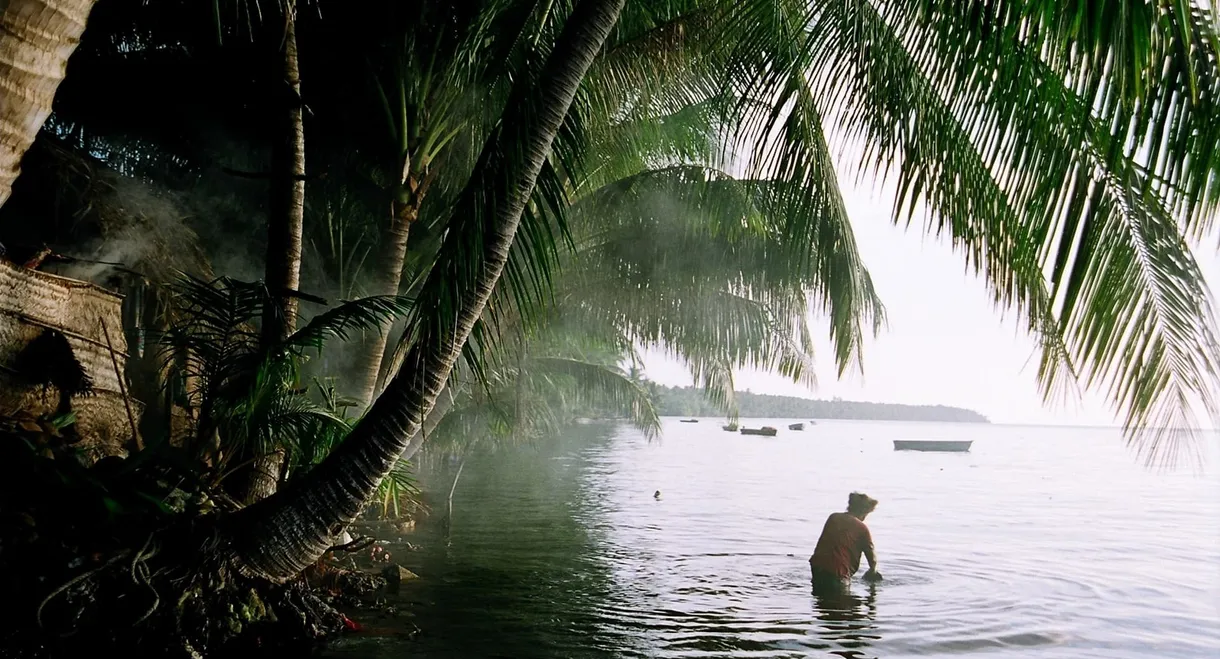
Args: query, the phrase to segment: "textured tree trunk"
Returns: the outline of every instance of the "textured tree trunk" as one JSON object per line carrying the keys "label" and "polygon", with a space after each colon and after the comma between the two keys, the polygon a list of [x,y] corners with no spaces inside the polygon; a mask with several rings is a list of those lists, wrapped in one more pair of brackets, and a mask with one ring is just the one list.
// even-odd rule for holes
{"label": "textured tree trunk", "polygon": [[417,429],[400,456],[398,460],[410,460],[416,455],[423,444],[434,432],[437,427],[452,408],[455,402],[454,394],[450,388],[446,388],[437,397],[433,406],[424,419],[419,429]]}
{"label": "textured tree trunk", "polygon": [[[274,145],[268,223],[268,237],[265,264],[265,281],[274,301],[265,311],[263,321],[263,338],[265,343],[277,342],[289,336],[296,328],[298,300],[291,293],[299,288],[301,263],[305,185],[305,162],[303,116],[295,25],[295,4],[287,5],[283,58],[285,92],[283,96],[287,101],[283,116],[283,130],[278,142]],[[255,456],[241,498],[248,504],[268,497],[276,491],[284,458],[284,450],[277,449],[267,454]]]}
{"label": "textured tree trunk", "polygon": [[304,135],[297,48],[293,8],[288,6],[283,53],[284,78],[286,106],[282,115],[282,132],[273,147],[267,247],[265,262],[265,282],[276,303],[270,307],[264,318],[263,330],[265,340],[271,342],[282,340],[296,328],[297,298],[290,294],[299,288],[301,260],[305,182]]}
{"label": "textured tree trunk", "polygon": [[230,517],[226,533],[235,566],[247,575],[275,580],[290,579],[319,558],[365,506],[383,478],[390,472],[445,386],[451,370],[503,271],[522,213],[563,120],[587,70],[617,20],[625,0],[581,0],[569,18],[536,84],[519,81],[506,107],[504,120],[486,143],[479,161],[454,210],[455,229],[451,231],[424,288],[425,294],[456,303],[453,315],[435,312],[422,320],[401,368],[355,429],[322,464],[284,491]]}
{"label": "textured tree trunk", "polygon": [[6,7],[1,2],[0,29],[0,206],[9,198],[13,182],[19,174],[21,160],[51,112],[54,95],[65,74],[67,61],[78,45],[95,0],[9,0]]}
{"label": "textured tree trunk", "polygon": [[[397,202],[393,203],[390,229],[381,246],[376,263],[370,295],[398,295],[406,254],[411,224],[417,219],[422,195],[405,203]],[[355,395],[363,407],[367,407],[375,398],[378,381],[391,328],[392,320],[379,325],[376,332],[367,335],[361,344],[353,369],[357,387]],[[408,178],[406,185],[412,188],[416,187],[414,179]]]}

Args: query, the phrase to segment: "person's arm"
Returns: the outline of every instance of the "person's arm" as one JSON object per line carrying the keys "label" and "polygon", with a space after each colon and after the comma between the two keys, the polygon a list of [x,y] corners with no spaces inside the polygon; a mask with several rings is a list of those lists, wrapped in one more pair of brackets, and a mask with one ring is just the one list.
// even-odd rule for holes
{"label": "person's arm", "polygon": [[870,581],[878,581],[882,578],[880,574],[877,570],[877,562],[874,544],[871,535],[866,526],[865,531],[862,537],[863,545],[863,553],[869,565],[869,570],[864,574],[864,579]]}

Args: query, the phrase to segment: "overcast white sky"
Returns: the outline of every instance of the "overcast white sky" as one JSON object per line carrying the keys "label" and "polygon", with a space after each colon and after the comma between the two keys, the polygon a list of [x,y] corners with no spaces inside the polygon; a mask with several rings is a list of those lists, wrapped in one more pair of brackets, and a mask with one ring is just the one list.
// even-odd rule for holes
{"label": "overcast white sky", "polygon": [[[1078,400],[1050,407],[1043,405],[1036,384],[1036,344],[1012,312],[1003,317],[993,306],[982,280],[965,271],[963,258],[952,251],[946,240],[933,239],[916,223],[909,230],[892,224],[890,200],[883,190],[874,191],[867,181],[853,188],[844,180],[844,191],[861,253],[873,277],[876,288],[887,309],[888,328],[865,344],[863,376],[850,374],[845,381],[837,380],[829,343],[825,341],[818,358],[818,385],[814,391],[781,377],[763,373],[738,372],[737,389],[761,393],[913,404],[945,404],[973,409],[1000,423],[1091,425],[1119,425],[1101,392],[1087,392]],[[670,386],[691,384],[691,378],[680,363],[658,352],[645,353],[645,370],[649,378]],[[1214,238],[1196,251],[1214,292],[1220,290],[1220,256]],[[818,338],[826,337],[825,323],[815,320]]]}

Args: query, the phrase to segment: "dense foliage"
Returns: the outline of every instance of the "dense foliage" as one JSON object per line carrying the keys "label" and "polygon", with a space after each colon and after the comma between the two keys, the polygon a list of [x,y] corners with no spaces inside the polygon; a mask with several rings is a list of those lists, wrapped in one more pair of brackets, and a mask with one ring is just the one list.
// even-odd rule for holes
{"label": "dense foliage", "polygon": [[[174,415],[187,419],[185,458],[195,496],[243,468],[253,473],[240,498],[254,504],[225,511],[206,542],[152,528],[142,546],[121,548],[52,595],[88,600],[96,583],[131,583],[157,594],[150,552],[186,571],[188,605],[157,619],[175,632],[191,610],[198,639],[234,617],[215,618],[211,593],[227,593],[218,606],[250,608],[247,592],[292,581],[324,555],[417,450],[541,433],[581,411],[618,409],[646,430],[656,429],[656,408],[635,368],[638,347],[664,350],[688,364],[698,386],[731,418],[741,406],[732,373],[751,366],[809,382],[813,316],[824,319],[838,373],[860,367],[864,337],[883,328],[884,314],[856,245],[839,177],[858,176],[896,189],[892,219],[944,236],[988,284],[998,307],[1017,312],[1040,342],[1039,381],[1048,399],[1081,384],[1103,390],[1149,456],[1175,458],[1201,417],[1220,423],[1220,348],[1212,300],[1192,251],[1214,227],[1220,202],[1220,56],[1215,12],[1209,2],[976,0],[469,0],[457,3],[329,0],[96,0],[57,0],[8,0],[0,29],[0,84],[31,89],[0,106],[0,172],[8,179],[27,149],[36,156],[0,213],[0,240],[46,258],[49,243],[93,262],[71,272],[129,288],[132,344],[160,335],[171,359],[134,358],[132,390],[163,401],[165,437],[148,437],[150,447],[174,446]],[[291,592],[272,589],[308,627],[315,607]],[[36,436],[57,438],[68,418],[33,420]],[[335,387],[308,387],[308,375],[330,376],[358,400],[353,408]],[[53,93],[86,15],[88,27],[48,115]],[[71,30],[18,22],[72,15]],[[181,531],[192,515],[151,516]],[[172,561],[162,537],[186,538]],[[130,458],[128,470],[161,456],[147,451]],[[179,268],[200,276],[182,291]]]}

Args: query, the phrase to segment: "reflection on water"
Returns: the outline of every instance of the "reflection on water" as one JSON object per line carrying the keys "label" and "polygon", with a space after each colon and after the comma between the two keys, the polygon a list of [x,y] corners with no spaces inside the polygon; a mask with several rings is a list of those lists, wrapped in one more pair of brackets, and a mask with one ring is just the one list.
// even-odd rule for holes
{"label": "reflection on water", "polygon": [[853,659],[862,659],[876,656],[869,651],[870,645],[881,638],[873,621],[876,614],[876,587],[870,583],[867,587],[867,594],[861,597],[848,590],[822,589],[813,588],[811,592],[814,602],[814,610],[818,623],[818,634],[825,642],[830,654]]}
{"label": "reflection on water", "polygon": [[[649,443],[629,428],[589,425],[542,447],[473,456],[466,462],[449,531],[433,521],[408,539],[422,549],[392,548],[396,559],[423,577],[406,590],[397,621],[378,622],[379,633],[352,636],[329,652],[333,657],[373,658],[510,657],[524,658],[681,657],[990,657],[1075,658],[1213,657],[1220,642],[1220,484],[1214,475],[1164,474],[1140,468],[1115,431],[924,424],[819,423],[814,431],[761,439],[720,432],[717,425],[668,423],[662,441]],[[873,586],[857,580],[844,597],[813,594],[807,561],[827,513],[842,509],[851,490],[863,490],[881,501],[869,521],[885,581]],[[975,439],[970,454],[894,453],[891,438]],[[445,465],[421,477],[444,501],[454,468]]]}

